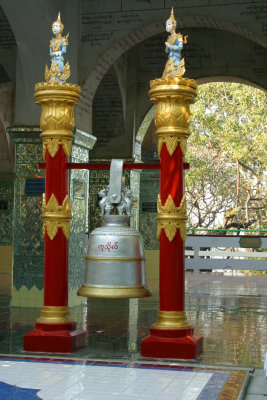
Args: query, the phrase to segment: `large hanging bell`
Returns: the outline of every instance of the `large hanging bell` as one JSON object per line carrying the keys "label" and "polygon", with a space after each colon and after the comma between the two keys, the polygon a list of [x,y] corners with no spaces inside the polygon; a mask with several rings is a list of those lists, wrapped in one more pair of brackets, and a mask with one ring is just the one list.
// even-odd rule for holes
{"label": "large hanging bell", "polygon": [[[102,227],[97,228],[91,232],[88,243],[87,252],[85,259],[84,283],[78,291],[78,295],[87,297],[110,298],[137,298],[150,296],[152,294],[146,286],[145,257],[143,242],[140,232],[130,226],[130,219],[132,203],[131,191],[123,187],[122,178],[123,160],[112,160],[110,178],[110,184],[108,188],[101,191],[99,194],[102,198],[100,202],[102,221]],[[118,211],[118,215],[113,215],[114,211]]]}

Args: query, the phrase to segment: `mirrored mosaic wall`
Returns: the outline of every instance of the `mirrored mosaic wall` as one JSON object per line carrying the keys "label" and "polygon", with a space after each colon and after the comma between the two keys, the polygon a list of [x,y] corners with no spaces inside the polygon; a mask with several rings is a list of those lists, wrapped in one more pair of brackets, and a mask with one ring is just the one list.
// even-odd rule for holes
{"label": "mirrored mosaic wall", "polygon": [[0,246],[8,246],[12,245],[12,241],[13,228],[12,230],[13,222],[13,208],[14,186],[14,179],[6,178],[0,178]]}
{"label": "mirrored mosaic wall", "polygon": [[[32,179],[43,179],[46,171],[38,169],[38,163],[42,161],[42,145],[40,137],[40,129],[9,128],[9,133],[16,145],[16,166],[14,190],[14,252],[13,285],[18,292],[25,286],[28,290],[34,287],[40,290],[40,297],[43,288],[44,274],[44,242],[42,238],[42,193],[31,194],[31,190],[26,190],[25,183]],[[69,174],[70,188],[70,195],[73,216],[71,224],[71,234],[69,244],[69,289],[78,289],[82,281],[85,245],[85,235],[88,218],[88,192],[89,170],[71,170]],[[74,143],[72,149],[71,162],[89,162],[89,150],[96,140],[86,137],[85,133],[76,131]],[[12,195],[7,189],[5,193]]]}
{"label": "mirrored mosaic wall", "polygon": [[[83,279],[84,261],[86,242],[86,233],[88,217],[88,196],[89,174],[89,170],[74,170],[70,170],[70,197],[72,210],[71,231],[69,242],[69,290],[73,289],[77,290],[81,285]],[[89,162],[89,149],[77,145],[74,140],[70,162],[77,163]]]}
{"label": "mirrored mosaic wall", "polygon": [[159,243],[157,239],[157,222],[156,218],[157,214],[157,198],[159,191],[159,183],[160,175],[159,171],[143,171],[140,176],[140,189],[139,212],[139,228],[143,238],[144,244],[146,250],[152,250],[159,249]]}
{"label": "mirrored mosaic wall", "polygon": [[44,178],[44,170],[38,170],[38,163],[42,161],[42,145],[39,137],[40,129],[17,129],[13,128],[8,131],[16,146],[16,164],[14,194],[14,250],[13,273],[13,286],[19,291],[24,285],[28,290],[35,286],[40,290],[43,288],[43,269],[44,243],[42,237],[42,222],[41,218],[42,208],[42,197],[41,193],[28,196],[25,192],[25,181],[30,178]]}

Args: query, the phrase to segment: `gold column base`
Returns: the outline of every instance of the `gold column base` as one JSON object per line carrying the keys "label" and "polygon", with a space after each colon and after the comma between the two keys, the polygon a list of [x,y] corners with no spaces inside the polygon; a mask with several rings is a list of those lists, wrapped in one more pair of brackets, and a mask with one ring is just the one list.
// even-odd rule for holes
{"label": "gold column base", "polygon": [[60,307],[62,306],[43,306],[41,311],[41,315],[37,320],[38,323],[59,324],[73,322],[70,318],[70,314],[68,306]]}
{"label": "gold column base", "polygon": [[164,329],[168,330],[179,329],[191,328],[187,321],[186,314],[184,311],[179,312],[173,311],[159,311],[158,316],[158,318],[156,322],[152,327],[154,329]]}

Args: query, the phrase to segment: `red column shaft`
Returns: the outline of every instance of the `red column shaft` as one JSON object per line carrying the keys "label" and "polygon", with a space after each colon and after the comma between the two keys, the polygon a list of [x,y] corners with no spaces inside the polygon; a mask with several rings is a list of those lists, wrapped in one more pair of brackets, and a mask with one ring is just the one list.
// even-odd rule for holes
{"label": "red column shaft", "polygon": [[[178,230],[175,237],[171,243],[162,229],[160,239],[160,310],[165,311],[184,311],[184,243],[180,237],[180,233]],[[164,205],[170,193],[176,206],[179,207],[184,194],[184,183],[183,156],[179,144],[171,157],[169,153],[165,144],[164,144],[161,151],[160,193],[162,205]]]}
{"label": "red column shaft", "polygon": [[[54,239],[51,241],[46,232],[45,239],[44,280],[44,306],[68,306],[68,242],[61,229],[59,229]],[[55,157],[52,157],[47,150],[46,155],[46,205],[53,193],[61,206],[65,197],[68,193],[68,171],[65,167],[67,160],[67,158],[61,145]]]}

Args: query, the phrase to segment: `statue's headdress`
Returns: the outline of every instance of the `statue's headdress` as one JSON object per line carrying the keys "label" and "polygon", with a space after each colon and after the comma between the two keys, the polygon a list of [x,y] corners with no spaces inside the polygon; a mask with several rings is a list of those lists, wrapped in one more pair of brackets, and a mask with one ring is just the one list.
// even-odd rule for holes
{"label": "statue's headdress", "polygon": [[174,27],[175,29],[176,27],[176,20],[174,16],[173,8],[172,6],[171,14],[167,21],[171,21]]}
{"label": "statue's headdress", "polygon": [[60,15],[60,11],[58,14],[57,20],[53,22],[53,23],[57,22],[60,26],[60,32],[61,34],[64,28],[64,26],[62,22],[61,23]]}

